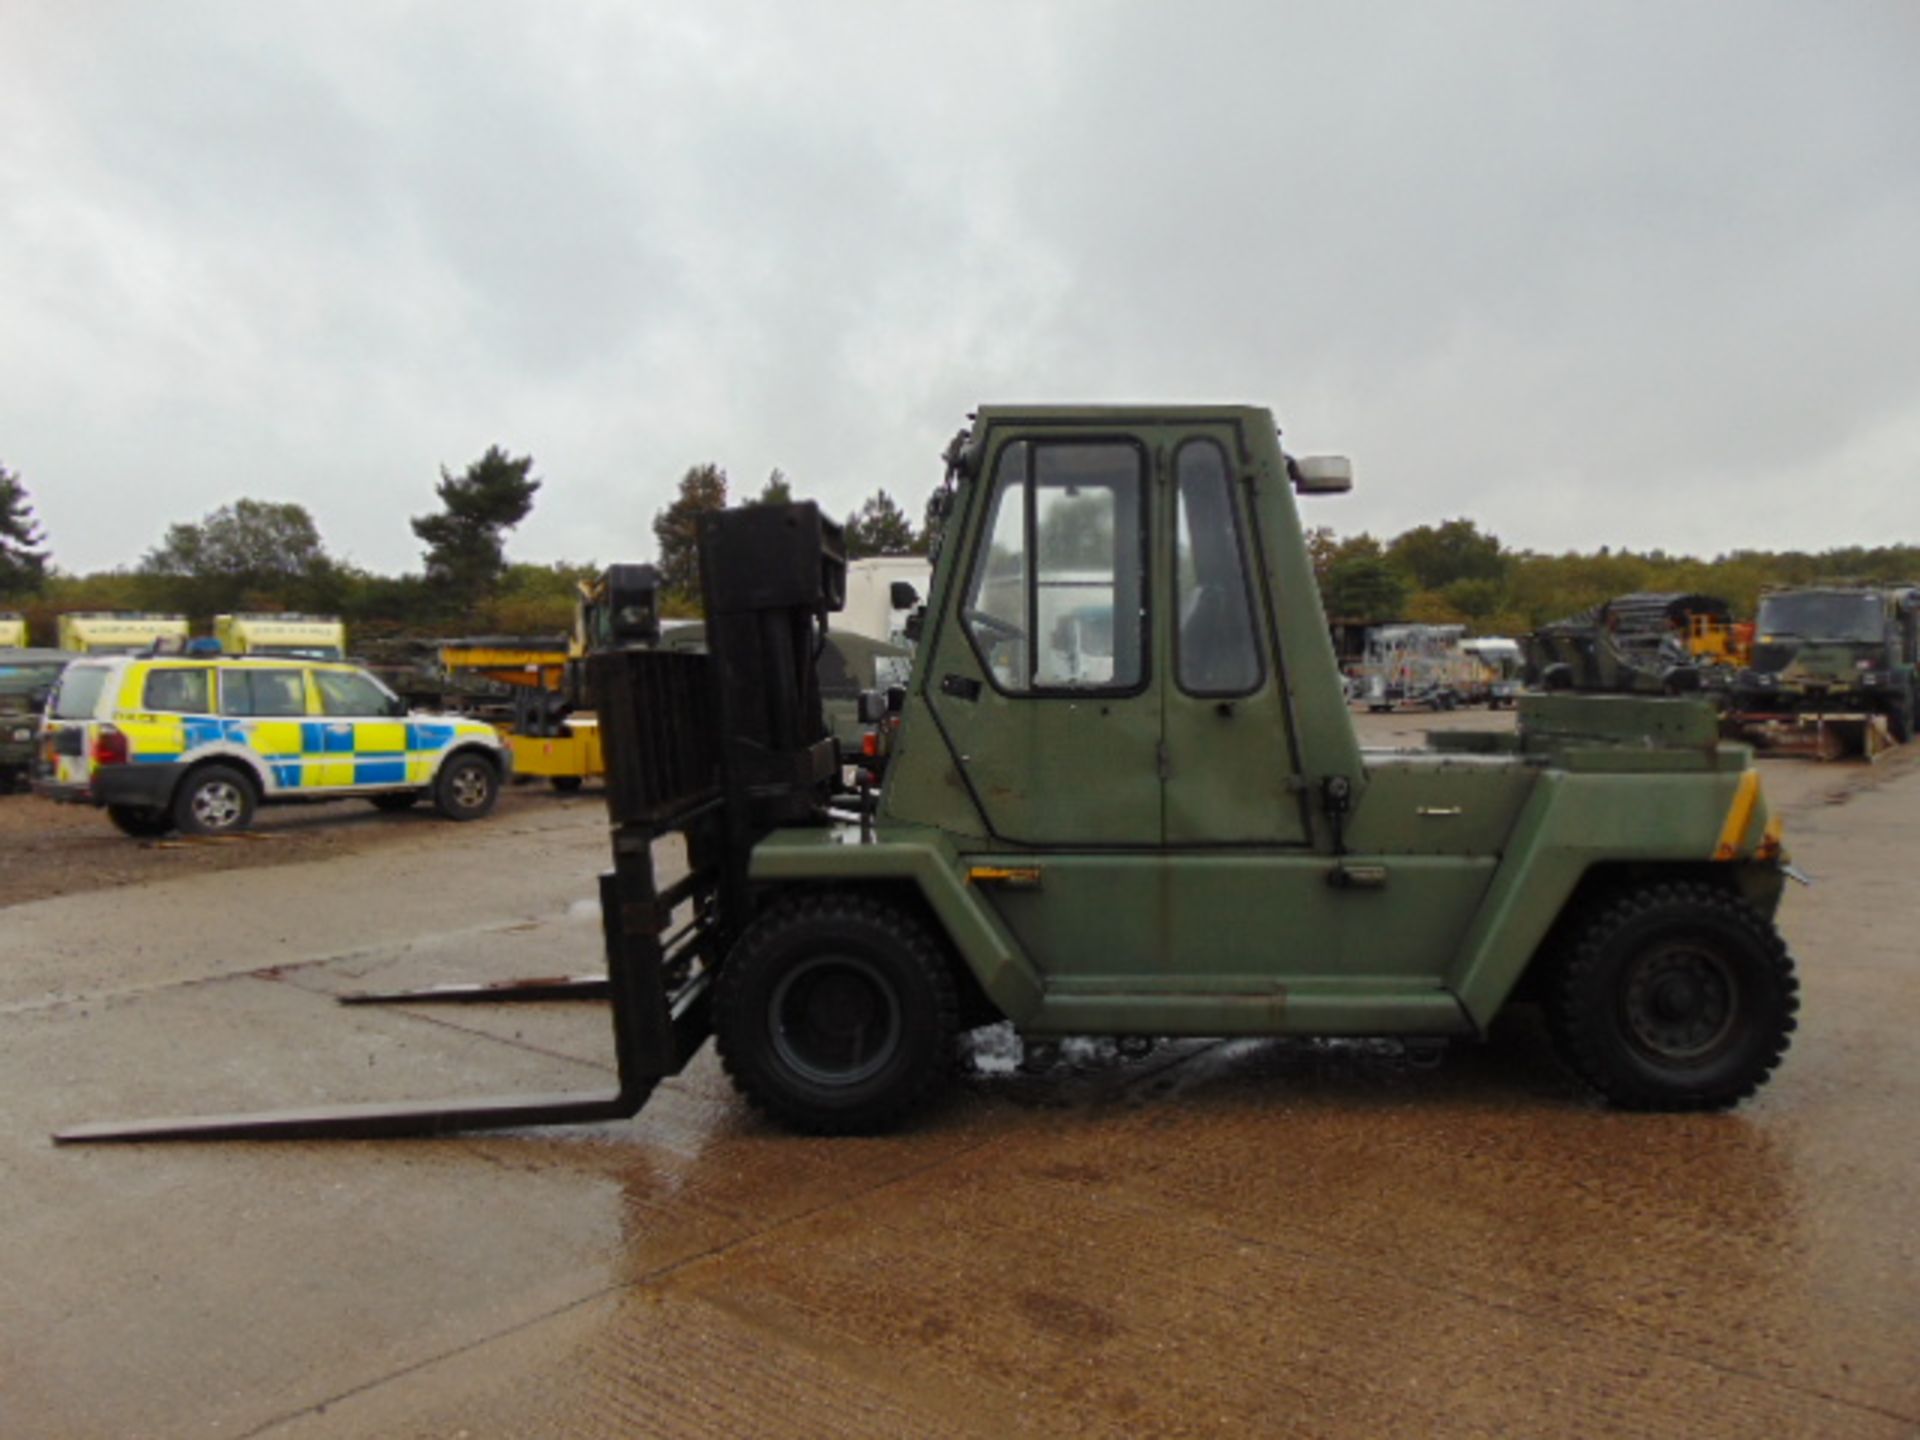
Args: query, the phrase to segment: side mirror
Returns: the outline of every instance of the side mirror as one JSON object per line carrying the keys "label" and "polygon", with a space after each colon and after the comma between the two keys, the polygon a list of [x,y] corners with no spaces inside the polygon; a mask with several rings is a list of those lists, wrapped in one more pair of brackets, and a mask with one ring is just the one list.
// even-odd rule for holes
{"label": "side mirror", "polygon": [[910,581],[897,580],[890,583],[890,604],[892,609],[897,610],[913,609],[919,602],[920,598],[916,588]]}
{"label": "side mirror", "polygon": [[859,693],[857,701],[857,718],[861,725],[875,725],[885,719],[888,713],[888,703],[887,696],[878,691],[864,690]]}
{"label": "side mirror", "polygon": [[388,698],[386,709],[386,715],[391,718],[405,718],[409,713],[409,707],[407,702],[403,697],[395,695]]}
{"label": "side mirror", "polygon": [[1344,456],[1311,456],[1298,458],[1288,457],[1289,468],[1297,494],[1321,494],[1344,493],[1351,490],[1353,479],[1351,459]]}
{"label": "side mirror", "polygon": [[923,606],[913,610],[904,623],[902,631],[909,642],[916,644],[920,641],[924,628],[926,612]]}

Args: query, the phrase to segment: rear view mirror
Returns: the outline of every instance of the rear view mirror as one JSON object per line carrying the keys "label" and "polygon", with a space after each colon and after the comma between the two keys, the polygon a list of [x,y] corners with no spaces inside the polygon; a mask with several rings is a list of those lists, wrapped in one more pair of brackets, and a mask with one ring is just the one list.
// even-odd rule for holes
{"label": "rear view mirror", "polygon": [[1302,494],[1327,494],[1349,492],[1352,487],[1352,462],[1347,456],[1327,456],[1289,457],[1289,466],[1296,492]]}

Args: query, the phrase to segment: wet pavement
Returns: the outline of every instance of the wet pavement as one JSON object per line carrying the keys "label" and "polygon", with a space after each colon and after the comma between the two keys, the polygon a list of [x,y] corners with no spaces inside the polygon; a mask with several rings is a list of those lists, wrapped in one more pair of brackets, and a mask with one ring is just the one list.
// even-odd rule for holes
{"label": "wet pavement", "polygon": [[[315,1102],[604,1087],[611,1072],[605,1013],[584,1004],[504,1011],[339,1010],[330,996],[360,986],[595,969],[600,954],[591,883],[606,841],[590,807],[573,806],[491,827],[433,828],[372,853],[62,897],[0,911],[0,1435],[1446,1435],[1911,1436],[1920,1432],[1920,1081],[1915,1074],[1920,759],[1904,754],[1875,766],[1765,765],[1795,856],[1821,883],[1791,892],[1781,922],[1802,964],[1804,1022],[1782,1070],[1755,1101],[1726,1117],[1629,1116],[1599,1109],[1564,1079],[1530,1016],[1424,1070],[1391,1044],[1183,1043],[1128,1061],[1104,1045],[1073,1046],[1052,1076],[1017,1074],[1008,1036],[990,1031],[954,1095],[909,1134],[870,1140],[799,1140],[762,1125],[733,1096],[709,1051],[630,1123],[436,1141],[53,1149],[47,1131],[78,1120]],[[1371,721],[1375,735],[1434,721]]]}

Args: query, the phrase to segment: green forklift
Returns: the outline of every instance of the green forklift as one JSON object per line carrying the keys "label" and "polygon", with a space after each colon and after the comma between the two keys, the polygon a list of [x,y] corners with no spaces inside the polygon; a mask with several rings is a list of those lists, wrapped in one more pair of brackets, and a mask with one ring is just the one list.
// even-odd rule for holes
{"label": "green forklift", "polygon": [[[812,504],[752,507],[703,516],[700,540],[707,644],[695,653],[640,641],[591,656],[605,737],[613,865],[600,879],[606,975],[358,997],[386,1001],[608,997],[621,1084],[614,1091],[85,1126],[62,1141],[432,1133],[630,1116],[711,1038],[740,1093],[779,1124],[809,1133],[867,1133],[903,1124],[940,1091],[962,1032],[1003,1021],[1039,1050],[1067,1038],[1237,1036],[1396,1037],[1420,1047],[1482,1037],[1509,1003],[1538,1002],[1567,1066],[1610,1104],[1641,1110],[1710,1110],[1736,1105],[1770,1077],[1794,1029],[1798,982],[1773,918],[1791,870],[1747,747],[1720,741],[1710,709],[1690,699],[1555,694],[1523,698],[1514,730],[1438,734],[1424,750],[1363,751],[1345,702],[1294,499],[1349,489],[1346,460],[1288,456],[1267,410],[1241,406],[983,407],[947,449],[937,554],[907,685],[866,699],[870,719],[899,721],[880,789],[847,790],[813,665],[846,590],[841,531]],[[683,837],[686,872],[658,868],[659,840]]]}

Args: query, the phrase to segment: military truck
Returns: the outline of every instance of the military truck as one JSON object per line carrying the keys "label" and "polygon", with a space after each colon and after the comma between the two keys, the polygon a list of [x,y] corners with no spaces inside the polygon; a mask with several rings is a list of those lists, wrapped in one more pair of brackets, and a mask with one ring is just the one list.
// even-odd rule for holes
{"label": "military truck", "polygon": [[1725,653],[1732,614],[1726,601],[1710,595],[1662,592],[1620,595],[1576,616],[1546,624],[1523,638],[1528,683],[1548,690],[1659,695],[1675,695],[1722,688],[1712,680],[1723,668],[1716,657]]}
{"label": "military truck", "polygon": [[35,759],[41,716],[49,693],[73,656],[63,651],[27,647],[0,649],[0,795],[13,793],[29,775]]}
{"label": "military truck", "polygon": [[[888,774],[870,807],[844,793],[812,663],[845,591],[840,530],[811,504],[748,507],[701,517],[700,549],[708,644],[699,654],[641,644],[590,660],[605,738],[613,859],[599,889],[609,970],[588,982],[610,998],[620,1086],[614,1091],[80,1127],[60,1140],[410,1134],[629,1116],[712,1036],[738,1090],[780,1124],[811,1133],[869,1132],[902,1123],[942,1087],[960,1031],[1007,1020],[1038,1054],[1064,1037],[1267,1036],[1390,1036],[1421,1044],[1481,1037],[1511,1003],[1536,1000],[1571,1071],[1616,1106],[1661,1110],[1722,1109],[1751,1095],[1783,1058],[1799,1003],[1793,963],[1773,923],[1789,867],[1748,748],[1719,741],[1711,712],[1693,701],[1559,695],[1524,698],[1514,730],[1450,734],[1432,750],[1363,751],[1346,707],[1293,496],[1348,489],[1345,460],[1288,456],[1267,410],[1240,406],[984,407],[948,449],[938,553]],[[1069,667],[1039,621],[1093,571],[1110,601],[1110,665]],[[585,991],[546,981],[471,989],[458,998],[517,999]],[[667,849],[687,856],[686,873],[655,868]]]}
{"label": "military truck", "polygon": [[1757,609],[1750,663],[1733,682],[1729,708],[1731,722],[1748,732],[1827,731],[1854,752],[1872,754],[1873,718],[1882,717],[1894,743],[1911,741],[1920,704],[1920,629],[1920,585],[1907,582],[1889,585],[1844,584],[1774,589],[1762,593]]}

